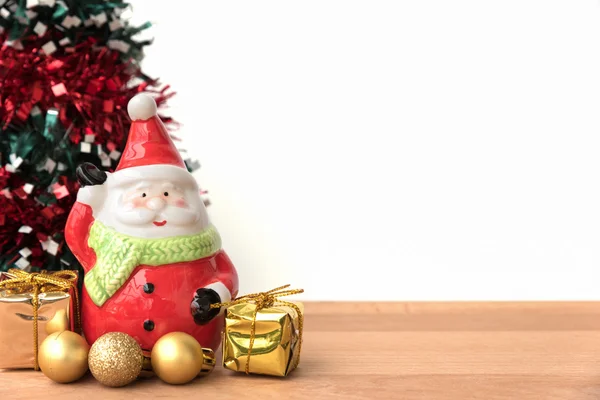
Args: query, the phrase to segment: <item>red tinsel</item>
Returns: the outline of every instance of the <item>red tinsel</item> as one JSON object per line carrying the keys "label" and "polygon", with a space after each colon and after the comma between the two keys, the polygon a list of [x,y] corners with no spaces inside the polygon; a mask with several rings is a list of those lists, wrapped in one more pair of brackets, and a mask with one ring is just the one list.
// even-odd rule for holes
{"label": "red tinsel", "polygon": [[[67,52],[58,57],[46,56],[40,48],[34,47],[21,51],[5,45],[0,50],[0,105],[0,121],[4,127],[11,123],[16,124],[23,123],[28,117],[33,107],[37,105],[41,109],[59,109],[59,119],[62,125],[70,130],[70,140],[76,144],[83,140],[84,134],[95,134],[95,144],[122,143],[126,137],[129,125],[126,109],[127,101],[136,93],[144,91],[155,93],[155,100],[159,106],[174,93],[167,94],[168,85],[160,90],[155,89],[156,81],[143,81],[133,86],[127,87],[128,82],[140,75],[139,67],[119,62],[119,53],[104,47],[97,49],[92,38],[73,47],[73,52]],[[73,123],[75,118],[82,119],[77,123]]]}
{"label": "red tinsel", "polygon": [[[0,133],[7,135],[6,130],[17,131],[31,123],[29,119],[39,110],[57,110],[60,124],[68,134],[69,148],[74,148],[93,134],[92,145],[100,145],[109,153],[123,150],[130,124],[126,109],[128,100],[137,92],[152,92],[159,107],[173,94],[167,92],[168,86],[158,90],[156,80],[145,80],[135,62],[123,63],[118,52],[104,47],[97,47],[94,40],[90,38],[71,48],[47,56],[41,48],[41,40],[19,51],[5,44],[0,49]],[[30,160],[21,161],[23,166],[34,172],[19,174],[19,160],[2,159],[0,171],[0,256],[7,255],[12,259],[3,261],[1,267],[13,263],[22,256],[28,259],[32,267],[48,267],[46,254],[61,255],[65,246],[62,235],[68,213],[75,200],[78,185],[74,178],[74,170],[70,167],[62,172],[55,167],[51,184],[36,177],[36,165],[26,165]],[[112,161],[112,170],[118,155]],[[23,255],[23,249],[31,254]],[[163,117],[163,121],[170,122],[168,118]]]}

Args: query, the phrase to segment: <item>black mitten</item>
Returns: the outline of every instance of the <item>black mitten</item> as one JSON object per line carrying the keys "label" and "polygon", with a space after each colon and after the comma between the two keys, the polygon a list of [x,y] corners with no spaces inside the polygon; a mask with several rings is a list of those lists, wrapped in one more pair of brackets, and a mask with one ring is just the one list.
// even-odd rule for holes
{"label": "black mitten", "polygon": [[203,288],[197,290],[191,305],[192,314],[194,318],[195,323],[201,325],[207,324],[209,322],[219,314],[221,308],[211,308],[210,305],[221,302],[221,298],[217,292],[211,289]]}
{"label": "black mitten", "polygon": [[107,176],[105,172],[100,170],[94,165],[88,162],[84,162],[76,168],[76,175],[77,179],[81,186],[90,186],[103,184],[106,180]]}

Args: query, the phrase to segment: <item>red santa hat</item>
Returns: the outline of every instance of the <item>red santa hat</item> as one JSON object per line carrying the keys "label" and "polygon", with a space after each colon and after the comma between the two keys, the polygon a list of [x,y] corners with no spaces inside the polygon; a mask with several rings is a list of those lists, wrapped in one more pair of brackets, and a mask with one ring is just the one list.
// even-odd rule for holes
{"label": "red santa hat", "polygon": [[142,93],[133,97],[128,104],[128,112],[132,121],[127,142],[122,156],[113,176],[118,183],[143,179],[178,179],[193,180],[192,176],[188,171],[166,128],[158,116],[156,103],[151,96]]}

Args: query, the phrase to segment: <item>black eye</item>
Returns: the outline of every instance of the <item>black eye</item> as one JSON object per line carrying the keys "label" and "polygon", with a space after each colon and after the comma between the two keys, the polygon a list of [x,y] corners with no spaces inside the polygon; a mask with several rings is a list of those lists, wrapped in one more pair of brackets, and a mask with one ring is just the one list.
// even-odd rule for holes
{"label": "black eye", "polygon": [[146,197],[146,193],[142,193],[142,197]]}
{"label": "black eye", "polygon": [[170,194],[167,192],[162,193],[165,195],[163,196],[167,196]]}

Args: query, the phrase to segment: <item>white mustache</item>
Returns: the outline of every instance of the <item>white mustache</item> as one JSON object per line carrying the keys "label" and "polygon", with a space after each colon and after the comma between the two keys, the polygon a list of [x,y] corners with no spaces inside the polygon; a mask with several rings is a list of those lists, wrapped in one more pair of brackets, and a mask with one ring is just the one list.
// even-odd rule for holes
{"label": "white mustache", "polygon": [[116,211],[116,217],[120,222],[131,225],[141,225],[148,224],[154,220],[156,216],[156,212],[145,208],[140,208],[127,211],[122,210]]}
{"label": "white mustache", "polygon": [[177,225],[185,225],[192,224],[198,221],[200,215],[198,212],[188,209],[176,207],[169,206],[158,212],[158,214],[162,220],[166,220],[170,223]]}
{"label": "white mustache", "polygon": [[178,225],[187,225],[195,223],[199,218],[199,213],[191,210],[170,206],[166,206],[164,209],[157,211],[150,210],[145,208],[134,209],[130,210],[121,210],[117,211],[116,216],[119,221],[126,224],[135,225],[142,225],[149,224],[154,221],[159,221],[166,220],[169,224]]}

